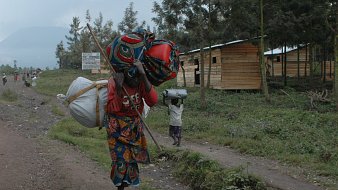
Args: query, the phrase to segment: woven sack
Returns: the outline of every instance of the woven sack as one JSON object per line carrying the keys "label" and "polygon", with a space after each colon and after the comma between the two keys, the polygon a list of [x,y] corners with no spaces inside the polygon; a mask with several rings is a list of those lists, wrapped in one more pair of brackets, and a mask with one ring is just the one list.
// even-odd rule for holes
{"label": "woven sack", "polygon": [[90,128],[98,127],[102,126],[103,119],[107,102],[107,86],[108,80],[102,80],[94,82],[90,80],[83,77],[79,77],[72,82],[66,94],[66,98],[69,104],[70,113],[74,119],[84,126]]}

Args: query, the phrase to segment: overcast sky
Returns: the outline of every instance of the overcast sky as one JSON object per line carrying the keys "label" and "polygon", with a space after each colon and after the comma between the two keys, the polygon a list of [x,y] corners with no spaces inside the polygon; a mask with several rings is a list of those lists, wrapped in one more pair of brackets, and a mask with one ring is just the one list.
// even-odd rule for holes
{"label": "overcast sky", "polygon": [[[154,15],[151,10],[154,0],[0,0],[0,42],[12,33],[22,28],[37,26],[60,26],[69,28],[69,26],[72,22],[72,18],[76,16],[80,18],[82,25],[85,25],[85,16],[86,10],[89,10],[92,18],[93,19],[98,17],[100,12],[102,13],[104,19],[104,23],[110,18],[114,24],[114,29],[116,29],[118,24],[123,18],[125,9],[128,7],[130,2],[134,2],[134,11],[138,11],[137,18],[138,16],[138,22],[145,20],[148,25],[155,26],[151,20]],[[155,0],[159,2],[161,0]]]}

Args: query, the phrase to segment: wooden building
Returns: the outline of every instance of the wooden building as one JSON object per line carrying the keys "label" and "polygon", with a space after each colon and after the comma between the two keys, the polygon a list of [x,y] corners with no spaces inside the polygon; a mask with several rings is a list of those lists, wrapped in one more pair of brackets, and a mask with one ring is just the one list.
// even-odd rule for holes
{"label": "wooden building", "polygon": [[[309,54],[307,51],[305,46],[299,48],[299,50],[295,47],[278,48],[265,52],[264,55],[266,59],[267,75],[267,76],[271,76],[276,77],[283,76],[284,70],[284,65],[286,65],[286,75],[289,77],[297,77],[298,75],[298,65],[299,67],[299,75],[300,77],[307,76],[309,75],[310,69],[308,62],[309,58]],[[284,59],[286,59],[286,64],[284,64]]]}
{"label": "wooden building", "polygon": [[[237,40],[239,41],[228,42],[228,43],[211,46],[211,59],[209,55],[209,47],[204,48],[204,72],[205,86],[207,83],[209,68],[209,61],[211,60],[210,81],[210,88],[217,89],[261,89],[261,77],[259,63],[259,53],[258,46],[253,44],[252,41]],[[181,69],[177,77],[177,86],[184,86],[184,77],[186,82],[186,86],[189,87],[199,86],[201,78],[201,64],[200,62],[201,58],[199,49],[180,54],[180,61],[184,68],[184,73]]]}
{"label": "wooden building", "polygon": [[[267,70],[267,76],[273,77],[277,77],[284,76],[284,72],[286,72],[286,76],[291,77],[306,77],[310,75],[310,67],[309,63],[310,57],[309,50],[308,46],[299,46],[299,48],[295,47],[278,48],[264,53],[265,57],[265,61]],[[334,67],[333,61],[329,61],[325,59],[317,52],[314,61],[314,67],[318,69],[322,76],[326,80],[332,80],[333,75]]]}

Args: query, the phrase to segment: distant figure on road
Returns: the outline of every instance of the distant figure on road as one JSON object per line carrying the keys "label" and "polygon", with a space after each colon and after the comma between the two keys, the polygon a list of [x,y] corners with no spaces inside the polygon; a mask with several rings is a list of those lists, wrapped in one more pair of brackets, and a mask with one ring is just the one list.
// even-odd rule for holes
{"label": "distant figure on road", "polygon": [[5,73],[3,73],[2,82],[3,80],[3,85],[5,85],[7,81],[7,77]]}
{"label": "distant figure on road", "polygon": [[14,74],[14,81],[18,81],[19,79],[19,75],[16,71]]}
{"label": "distant figure on road", "polygon": [[23,73],[22,77],[22,81],[26,81],[26,73]]}

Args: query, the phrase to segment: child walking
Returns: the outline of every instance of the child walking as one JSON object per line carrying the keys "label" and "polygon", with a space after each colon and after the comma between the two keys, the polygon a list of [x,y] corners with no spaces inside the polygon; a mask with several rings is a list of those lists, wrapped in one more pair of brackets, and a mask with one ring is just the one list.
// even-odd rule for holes
{"label": "child walking", "polygon": [[181,144],[182,117],[183,109],[183,99],[181,99],[181,103],[179,105],[179,99],[175,98],[176,99],[171,99],[167,105],[166,102],[163,98],[165,106],[168,106],[169,122],[169,136],[173,138],[174,142],[173,145],[180,146]]}

